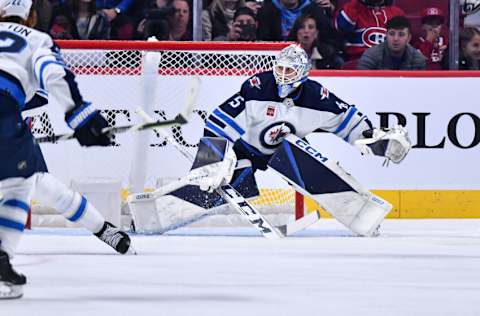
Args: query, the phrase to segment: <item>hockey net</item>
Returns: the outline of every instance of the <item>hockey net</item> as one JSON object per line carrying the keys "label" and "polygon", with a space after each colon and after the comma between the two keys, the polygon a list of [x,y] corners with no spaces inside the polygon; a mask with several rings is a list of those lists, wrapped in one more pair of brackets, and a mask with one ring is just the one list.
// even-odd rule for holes
{"label": "hockey net", "polygon": [[[172,127],[169,131],[176,141],[194,154],[197,142],[203,131],[203,125],[210,111],[237,91],[244,80],[255,73],[271,69],[276,53],[288,44],[284,43],[227,43],[91,41],[59,41],[64,62],[77,77],[80,89],[84,97],[102,111],[111,126],[118,126],[143,122],[134,112],[140,106],[159,120],[172,119],[182,106],[187,86],[193,75],[201,78],[200,92],[190,124],[180,127]],[[113,146],[106,148],[82,148],[74,141],[41,145],[43,150],[50,172],[69,185],[73,181],[92,181],[108,179],[119,181],[124,205],[127,192],[153,189],[161,184],[184,175],[190,166],[180,154],[159,135],[152,131],[130,135],[117,135]],[[283,214],[290,217],[303,215],[303,198],[286,185],[276,185],[284,181],[267,173],[260,176],[259,183],[261,196],[251,202],[266,214]],[[50,103],[47,109],[38,109],[29,114],[33,119],[32,132],[38,137],[70,132],[63,121],[63,115]],[[32,210],[32,226],[63,226],[66,222],[47,206],[37,203]],[[128,210],[123,206],[124,214],[128,218]]]}

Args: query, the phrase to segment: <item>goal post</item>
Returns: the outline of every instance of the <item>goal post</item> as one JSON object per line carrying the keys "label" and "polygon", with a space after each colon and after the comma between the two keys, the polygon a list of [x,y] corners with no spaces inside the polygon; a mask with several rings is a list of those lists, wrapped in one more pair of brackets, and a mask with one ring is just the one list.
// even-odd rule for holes
{"label": "goal post", "polygon": [[[275,57],[288,43],[196,42],[83,41],[56,41],[61,49],[63,60],[75,75],[84,98],[101,110],[111,126],[118,126],[143,122],[134,112],[140,106],[156,119],[162,120],[171,119],[182,107],[188,83],[194,75],[201,79],[200,92],[189,124],[170,128],[170,132],[178,143],[194,154],[208,113],[239,89],[242,82],[253,74],[271,69]],[[67,184],[77,181],[88,181],[92,179],[113,179],[121,181],[123,198],[130,191],[147,190],[155,188],[163,182],[181,177],[190,169],[189,163],[163,138],[152,130],[144,132],[118,135],[114,137],[114,145],[106,148],[81,148],[75,141],[41,145],[43,150],[50,172]],[[303,198],[281,180],[268,172],[259,172],[258,177],[261,197],[252,203],[262,211],[274,215],[280,213],[297,218],[303,215]],[[49,107],[36,109],[26,114],[33,118],[32,132],[38,137],[69,132],[54,99],[49,101]],[[37,226],[36,214],[46,214],[45,207],[37,204],[33,209],[32,225]]]}

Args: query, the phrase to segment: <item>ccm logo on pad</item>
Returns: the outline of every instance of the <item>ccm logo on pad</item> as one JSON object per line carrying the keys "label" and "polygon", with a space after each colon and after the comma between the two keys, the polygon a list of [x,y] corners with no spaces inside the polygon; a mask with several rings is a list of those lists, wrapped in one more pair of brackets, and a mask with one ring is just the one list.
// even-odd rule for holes
{"label": "ccm logo on pad", "polygon": [[327,161],[329,159],[325,157],[319,152],[304,141],[300,139],[298,139],[297,141],[296,139],[295,145],[313,157],[317,160],[323,163]]}

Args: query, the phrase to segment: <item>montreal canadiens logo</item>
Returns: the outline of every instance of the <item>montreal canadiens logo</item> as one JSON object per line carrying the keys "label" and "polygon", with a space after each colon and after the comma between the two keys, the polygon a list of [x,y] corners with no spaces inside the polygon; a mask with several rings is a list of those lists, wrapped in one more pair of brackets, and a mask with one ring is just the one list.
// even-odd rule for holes
{"label": "montreal canadiens logo", "polygon": [[295,134],[296,131],[294,126],[287,122],[275,122],[264,129],[260,134],[260,143],[266,148],[273,149],[277,147],[283,140],[288,134]]}
{"label": "montreal canadiens logo", "polygon": [[385,28],[377,27],[366,28],[365,30],[362,34],[362,41],[367,47],[371,47],[379,44],[385,41],[386,34],[386,30]]}

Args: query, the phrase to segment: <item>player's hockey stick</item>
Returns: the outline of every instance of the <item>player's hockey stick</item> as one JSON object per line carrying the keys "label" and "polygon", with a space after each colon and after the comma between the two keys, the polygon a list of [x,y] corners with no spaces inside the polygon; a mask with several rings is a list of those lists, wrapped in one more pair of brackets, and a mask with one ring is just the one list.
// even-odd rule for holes
{"label": "player's hockey stick", "polygon": [[[281,232],[266,220],[266,218],[260,213],[239,193],[230,185],[227,184],[215,190],[223,198],[239,213],[247,218],[250,223],[267,238],[272,239],[279,239],[284,236]],[[193,163],[194,157],[172,138],[172,136],[161,129],[156,131],[167,139],[167,141],[171,144],[186,158]],[[146,112],[138,108],[137,113],[144,118],[147,122],[151,122],[153,120]]]}
{"label": "player's hockey stick", "polygon": [[[188,118],[193,109],[194,103],[199,91],[200,81],[196,76],[188,88],[187,93],[187,99],[184,107],[178,115],[174,119],[162,121],[151,121],[146,123],[115,127],[107,127],[101,130],[103,134],[114,134],[151,129],[162,129],[177,125],[183,125],[188,123]],[[74,134],[70,133],[70,134],[55,135],[36,138],[37,143],[54,143],[60,141],[69,140],[74,138]]]}

